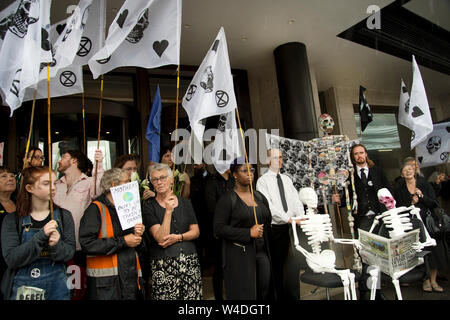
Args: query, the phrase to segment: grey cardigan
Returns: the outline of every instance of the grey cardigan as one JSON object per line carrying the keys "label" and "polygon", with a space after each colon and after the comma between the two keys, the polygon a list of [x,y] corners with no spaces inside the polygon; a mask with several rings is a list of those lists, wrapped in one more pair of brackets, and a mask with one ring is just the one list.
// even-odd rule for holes
{"label": "grey cardigan", "polygon": [[[1,285],[1,290],[5,299],[9,298],[16,270],[31,263],[40,257],[40,253],[48,242],[48,238],[42,229],[33,236],[30,240],[25,243],[21,243],[20,235],[22,234],[22,224],[23,218],[18,216],[16,212],[6,215],[3,221],[1,231],[1,246],[3,256],[8,267],[3,277]],[[70,212],[62,208],[58,208],[60,214],[58,224],[60,224],[62,232],[59,242],[54,246],[49,248],[50,254],[50,259],[56,262],[60,262],[64,263],[72,259],[75,252],[75,235],[74,222]]]}

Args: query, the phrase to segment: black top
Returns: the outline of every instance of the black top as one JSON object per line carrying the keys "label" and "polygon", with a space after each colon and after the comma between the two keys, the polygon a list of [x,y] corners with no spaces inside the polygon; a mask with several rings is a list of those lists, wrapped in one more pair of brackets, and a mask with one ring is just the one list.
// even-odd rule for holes
{"label": "black top", "polygon": [[208,212],[211,216],[214,216],[216,206],[221,196],[234,189],[234,178],[230,173],[228,181],[219,174],[217,174],[207,181],[205,191],[205,199]]}
{"label": "black top", "polygon": [[[7,266],[2,254],[0,256],[0,280],[3,276],[3,275],[7,268]],[[0,202],[0,230],[4,218],[8,213],[2,205]],[[1,247],[1,239],[0,241],[0,249]],[[2,298],[0,293],[0,299]]]}
{"label": "black top", "polygon": [[[236,194],[237,199],[235,203],[230,203],[230,194],[228,193],[221,197],[217,205],[215,213],[214,228],[216,235],[226,240],[247,244],[251,242],[250,229],[255,223],[253,207],[248,205]],[[256,208],[256,213],[258,224],[264,224],[264,230],[271,225],[271,214],[268,208],[268,203],[264,196],[261,195],[261,199],[255,195],[255,200],[258,206]]]}
{"label": "black top", "polygon": [[[189,231],[190,224],[198,224],[191,202],[189,199],[178,197],[178,205],[172,213],[170,229],[170,234],[181,234]],[[195,244],[191,241],[187,241],[177,242],[166,248],[159,246],[155,239],[152,237],[150,252],[150,256],[151,260],[160,259],[166,257],[179,257],[181,253],[188,254],[196,253],[196,249]],[[154,225],[163,223],[165,212],[165,208],[161,207],[155,198],[145,204],[142,211],[144,223],[147,229],[151,228]]]}

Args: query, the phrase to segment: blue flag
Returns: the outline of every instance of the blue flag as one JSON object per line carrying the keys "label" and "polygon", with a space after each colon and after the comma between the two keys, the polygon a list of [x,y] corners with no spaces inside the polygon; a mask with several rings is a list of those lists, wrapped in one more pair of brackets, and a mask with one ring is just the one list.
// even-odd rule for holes
{"label": "blue flag", "polygon": [[149,161],[152,161],[158,163],[160,159],[160,146],[161,124],[161,108],[162,108],[159,85],[158,85],[149,117],[147,125],[146,132],[145,136],[149,143],[148,146],[148,151]]}

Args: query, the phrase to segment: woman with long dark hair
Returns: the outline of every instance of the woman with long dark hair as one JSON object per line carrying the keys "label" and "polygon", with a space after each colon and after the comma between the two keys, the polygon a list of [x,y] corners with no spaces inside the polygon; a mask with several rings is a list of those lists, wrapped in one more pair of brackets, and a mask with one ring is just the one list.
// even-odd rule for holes
{"label": "woman with long dark hair", "polygon": [[55,207],[53,211],[53,218],[50,213],[50,197],[54,195],[55,190],[56,174],[52,172],[52,193],[50,193],[50,179],[48,167],[30,167],[23,170],[23,182],[18,195],[16,212],[5,216],[2,226],[1,237],[2,252],[8,267],[2,282],[2,292],[5,298],[13,300],[35,300],[39,299],[52,300],[69,300],[69,290],[66,283],[66,274],[65,263],[72,258],[75,251],[74,223],[71,214],[66,210]]}

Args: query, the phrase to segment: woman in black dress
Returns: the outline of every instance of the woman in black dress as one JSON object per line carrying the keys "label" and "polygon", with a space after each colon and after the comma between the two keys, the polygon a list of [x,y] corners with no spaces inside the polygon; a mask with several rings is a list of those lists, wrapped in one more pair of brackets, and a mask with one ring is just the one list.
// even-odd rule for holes
{"label": "woman in black dress", "polygon": [[172,171],[167,164],[155,164],[150,167],[150,179],[156,191],[156,196],[145,203],[143,210],[143,218],[145,226],[149,229],[153,239],[149,250],[152,279],[151,294],[151,300],[202,300],[202,282],[200,265],[194,241],[200,235],[197,220],[190,200],[182,197],[178,197],[172,192],[173,176]]}
{"label": "woman in black dress", "polygon": [[[250,184],[253,180],[254,168],[250,168],[250,175],[246,164],[237,164],[243,161],[235,161],[230,168],[235,181],[234,190],[222,195],[216,207],[214,219],[214,233],[223,240],[223,260],[225,291],[226,298],[230,300],[240,299],[253,300],[265,300],[274,298],[274,290],[269,247],[271,216],[268,203],[265,197],[254,189],[254,202],[252,198]],[[253,206],[255,206],[257,223],[255,221]]]}
{"label": "woman in black dress", "polygon": [[[434,215],[434,209],[439,205],[432,186],[424,179],[416,179],[414,168],[408,164],[404,164],[401,168],[401,178],[395,190],[394,196],[397,201],[397,207],[413,205],[420,209],[421,218],[424,222],[428,211],[429,211]],[[438,245],[426,249],[432,252],[426,256],[427,257],[430,269],[429,279],[426,279],[423,284],[423,290],[426,292],[443,292],[443,288],[436,282],[437,274],[438,270],[443,271],[448,270],[450,266],[450,261],[449,248],[445,240],[441,239],[435,239]]]}

